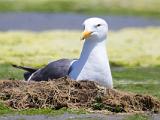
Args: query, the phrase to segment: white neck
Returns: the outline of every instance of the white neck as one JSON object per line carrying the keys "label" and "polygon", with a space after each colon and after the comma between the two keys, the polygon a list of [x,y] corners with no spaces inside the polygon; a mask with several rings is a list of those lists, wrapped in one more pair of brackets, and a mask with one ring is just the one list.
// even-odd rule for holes
{"label": "white neck", "polygon": [[95,40],[86,40],[83,47],[79,60],[75,62],[72,66],[72,69],[69,75],[72,79],[79,80],[91,80],[95,81],[101,85],[110,88],[112,88],[112,77],[111,75],[109,63],[106,51],[106,47],[105,40],[100,41],[102,42],[98,42]]}

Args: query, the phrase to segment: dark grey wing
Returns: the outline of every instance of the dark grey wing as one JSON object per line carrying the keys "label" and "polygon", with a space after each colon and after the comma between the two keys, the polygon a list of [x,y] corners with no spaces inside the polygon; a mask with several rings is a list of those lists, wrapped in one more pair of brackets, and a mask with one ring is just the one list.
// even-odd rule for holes
{"label": "dark grey wing", "polygon": [[38,70],[32,74],[28,80],[39,81],[46,81],[50,79],[55,79],[66,76],[66,74],[67,76],[71,65],[73,61],[74,60],[68,59],[59,59],[61,60],[54,61],[50,63],[44,67]]}

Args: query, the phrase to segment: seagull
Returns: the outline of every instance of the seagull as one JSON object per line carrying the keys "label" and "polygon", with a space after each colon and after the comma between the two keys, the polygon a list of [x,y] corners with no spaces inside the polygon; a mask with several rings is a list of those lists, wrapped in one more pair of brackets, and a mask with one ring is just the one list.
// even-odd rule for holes
{"label": "seagull", "polygon": [[14,67],[28,71],[24,73],[24,76],[25,80],[30,81],[30,80],[35,81],[45,81],[55,79],[66,76],[69,76],[71,79],[79,81],[82,80],[88,80],[96,82],[97,84],[106,88],[113,88],[113,84],[111,72],[109,62],[108,56],[106,50],[106,42],[108,30],[108,25],[106,21],[100,18],[94,17],[93,18],[89,18],[84,21],[82,25],[84,26],[84,30],[82,34],[81,40],[85,41],[79,58],[80,59],[62,59],[55,61],[51,62],[47,65],[42,68],[38,69],[33,68],[29,67],[13,65],[13,67]]}

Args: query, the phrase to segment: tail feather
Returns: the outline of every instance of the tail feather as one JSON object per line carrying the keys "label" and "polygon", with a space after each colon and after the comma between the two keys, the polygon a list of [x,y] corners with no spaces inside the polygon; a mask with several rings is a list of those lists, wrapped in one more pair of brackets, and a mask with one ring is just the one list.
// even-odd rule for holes
{"label": "tail feather", "polygon": [[11,65],[16,68],[25,70],[32,73],[38,70],[39,69],[28,67],[24,66],[20,66],[13,64]]}

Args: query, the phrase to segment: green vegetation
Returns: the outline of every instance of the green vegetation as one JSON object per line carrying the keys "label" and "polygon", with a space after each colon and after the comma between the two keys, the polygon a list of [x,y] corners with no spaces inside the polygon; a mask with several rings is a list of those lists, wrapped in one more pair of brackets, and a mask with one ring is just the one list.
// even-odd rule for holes
{"label": "green vegetation", "polygon": [[[125,29],[118,31],[109,33],[108,42],[108,52],[112,68],[112,72],[114,80],[114,83],[117,88],[136,92],[141,93],[149,93],[156,96],[160,97],[160,92],[153,92],[158,89],[160,74],[159,75],[160,67],[160,53],[159,49],[160,39],[160,28],[151,28],[137,29],[131,28],[129,29]],[[0,32],[0,49],[1,47],[0,56],[0,64],[0,79],[23,79],[23,71],[12,68],[10,64],[24,65],[29,66],[37,67],[41,67],[51,61],[62,58],[78,58],[80,53],[81,48],[83,44],[79,39],[81,35],[80,31],[49,31],[37,33],[38,32],[20,32]],[[138,89],[132,89],[136,87]],[[142,86],[144,87],[139,87],[139,85]],[[145,85],[143,84],[145,81]]]}
{"label": "green vegetation", "polygon": [[133,28],[131,29],[127,29],[121,30],[117,32],[111,32],[109,35],[108,39],[109,45],[108,43],[109,56],[112,64],[115,65],[134,66],[156,66],[160,65],[160,53],[159,49],[160,35],[159,36],[160,29],[158,28],[149,28],[139,29]]}
{"label": "green vegetation", "polygon": [[15,70],[11,65],[7,64],[0,64],[0,79],[11,79],[12,80],[17,79],[15,80],[19,79],[17,80],[23,79],[23,71],[19,70]]}
{"label": "green vegetation", "polygon": [[6,106],[4,106],[4,104],[0,102],[0,115],[13,114],[29,115],[36,115],[34,114],[39,115],[43,114],[46,115],[51,115],[55,116],[56,115],[60,115],[65,113],[76,114],[85,114],[88,112],[82,109],[76,109],[62,108],[58,110],[50,109],[52,108],[38,109],[31,109],[21,110],[17,110],[11,109]]}
{"label": "green vegetation", "polygon": [[[33,32],[0,32],[0,49],[1,47],[0,56],[0,63],[3,64],[12,63],[14,64],[29,65],[37,67],[41,66],[47,63],[56,59],[65,58],[78,58],[82,47],[83,43],[80,39],[81,33],[80,31],[50,31],[46,32],[39,32],[41,33]],[[138,66],[142,67],[153,66],[160,66],[160,53],[159,49],[160,39],[160,28],[151,28],[137,29],[131,28],[133,29],[125,29],[115,32],[110,32],[108,39],[108,52],[111,63],[114,66],[125,66],[129,67]]]}
{"label": "green vegetation", "polygon": [[159,83],[157,84],[145,84],[145,81],[144,84],[123,84],[115,85],[116,88],[124,91],[132,92],[142,94],[142,93],[146,95],[152,95],[158,97],[160,100],[160,87],[159,89],[160,84]]}
{"label": "green vegetation", "polygon": [[[108,52],[111,64],[114,81],[114,85],[116,89],[118,89],[137,93],[153,95],[160,99],[160,84],[159,80],[160,76],[160,53],[159,49],[160,39],[160,28],[157,27],[153,28],[132,28],[124,29],[119,31],[109,32],[108,42],[107,44],[108,48]],[[49,62],[57,59],[64,58],[78,58],[80,53],[83,42],[79,40],[81,33],[80,31],[52,31],[40,32],[18,31],[16,32],[10,31],[8,32],[0,32],[0,49],[1,47],[0,56],[0,79],[14,79],[18,80],[23,79],[23,73],[24,71],[12,68],[10,64],[24,65],[29,66],[37,67],[41,67],[45,65]],[[72,112],[72,110],[66,109],[55,111],[51,109],[35,109],[20,111],[17,112],[6,107],[2,104],[0,104],[0,114],[12,113],[23,114],[54,114],[65,113],[62,111]],[[141,117],[137,115],[136,118],[141,120]],[[99,108],[100,103],[94,106]],[[81,110],[79,113],[83,113]],[[131,120],[135,118],[133,117]]]}
{"label": "green vegetation", "polygon": [[118,79],[117,80],[116,82],[123,84],[127,79],[127,83],[135,84],[136,83],[140,83],[145,84],[143,83],[144,81],[148,83],[148,84],[157,83],[160,77],[159,70],[160,72],[160,67],[113,67],[112,70],[114,78]]}
{"label": "green vegetation", "polygon": [[117,14],[136,15],[151,16],[160,17],[160,8],[159,10],[160,5],[160,1],[158,0],[140,0],[142,1],[136,0],[131,1],[125,0],[81,0],[82,1],[74,0],[29,0],[1,0],[0,3],[0,11],[5,12],[11,11],[11,12],[15,11],[34,12],[74,12],[78,13],[97,14]]}
{"label": "green vegetation", "polygon": [[113,67],[112,69],[112,73],[114,80],[115,88],[118,89],[125,91],[133,92],[138,93],[142,93],[148,95],[152,95],[158,97],[160,100],[160,90],[159,85],[160,87],[160,82],[159,80],[160,76],[159,71],[160,73],[160,67],[127,67]]}
{"label": "green vegetation", "polygon": [[13,111],[2,103],[0,101],[0,115],[9,114],[13,112]]}
{"label": "green vegetation", "polygon": [[51,108],[47,108],[45,109],[32,109],[24,110],[16,111],[15,114],[19,114],[30,115],[40,114],[38,115],[42,114],[49,115],[55,115],[53,116],[57,115],[60,115],[65,113],[76,114],[86,114],[87,112],[86,111],[82,109],[76,110],[76,109],[62,108],[58,110],[50,109]]}

